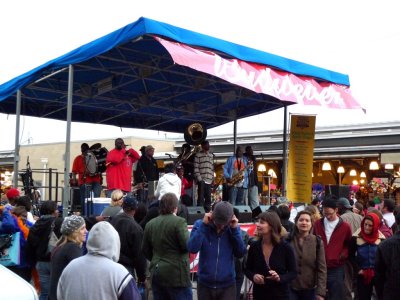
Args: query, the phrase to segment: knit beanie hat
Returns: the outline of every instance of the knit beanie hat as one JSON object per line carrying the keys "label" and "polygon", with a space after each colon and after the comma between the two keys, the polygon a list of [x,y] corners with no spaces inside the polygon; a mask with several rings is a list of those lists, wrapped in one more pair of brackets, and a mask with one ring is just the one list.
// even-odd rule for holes
{"label": "knit beanie hat", "polygon": [[218,225],[227,225],[231,220],[234,214],[233,207],[230,203],[225,201],[221,201],[216,204],[212,212],[212,218],[215,224]]}
{"label": "knit beanie hat", "polygon": [[84,219],[80,216],[75,215],[71,215],[71,216],[65,218],[61,226],[61,233],[64,235],[69,235],[83,226],[85,223]]}

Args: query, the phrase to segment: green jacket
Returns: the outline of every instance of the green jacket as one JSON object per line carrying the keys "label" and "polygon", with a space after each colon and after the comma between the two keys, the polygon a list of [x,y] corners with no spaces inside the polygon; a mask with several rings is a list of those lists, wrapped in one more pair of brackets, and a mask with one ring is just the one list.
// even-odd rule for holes
{"label": "green jacket", "polygon": [[167,287],[191,287],[189,264],[189,255],[187,247],[187,243],[189,236],[186,220],[169,213],[168,215],[161,215],[147,223],[145,228],[142,249],[144,255],[150,262],[150,272],[152,277],[157,275],[157,281]]}

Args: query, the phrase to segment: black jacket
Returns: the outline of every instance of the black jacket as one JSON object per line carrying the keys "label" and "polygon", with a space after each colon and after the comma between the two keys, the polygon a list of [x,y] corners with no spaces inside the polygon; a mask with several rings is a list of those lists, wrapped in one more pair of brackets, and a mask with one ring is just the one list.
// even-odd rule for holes
{"label": "black jacket", "polygon": [[60,217],[56,218],[50,215],[45,215],[40,217],[32,227],[30,228],[28,236],[27,245],[27,254],[32,261],[34,263],[38,261],[50,261],[50,253],[47,252],[48,244],[53,221],[54,221],[54,227],[53,231],[59,239],[61,236],[60,230],[63,219]]}
{"label": "black jacket", "polygon": [[124,212],[119,214],[112,218],[110,222],[114,227],[118,233],[120,237],[121,245],[119,263],[130,268],[134,268],[138,276],[139,282],[144,282],[146,277],[146,271],[147,263],[145,258],[141,251],[141,248],[143,240],[143,230],[133,217]]}
{"label": "black jacket", "polygon": [[379,299],[397,299],[400,293],[400,232],[398,232],[388,239],[383,241],[379,246],[376,254],[375,267],[375,282],[378,298]]}
{"label": "black jacket", "polygon": [[144,155],[140,157],[140,158],[137,165],[137,168],[134,174],[135,182],[137,183],[153,181],[157,181],[159,178],[159,172],[156,160],[152,157],[149,157],[145,155]]}
{"label": "black jacket", "polygon": [[260,274],[265,276],[269,276],[269,270],[274,270],[280,275],[280,282],[268,280],[267,279],[265,285],[253,284],[253,296],[255,300],[260,299],[289,299],[289,283],[297,277],[297,269],[294,251],[287,241],[282,241],[278,244],[274,246],[269,259],[269,265],[266,264],[262,248],[262,239],[251,243],[247,256],[245,274],[248,279],[253,280],[254,274]]}

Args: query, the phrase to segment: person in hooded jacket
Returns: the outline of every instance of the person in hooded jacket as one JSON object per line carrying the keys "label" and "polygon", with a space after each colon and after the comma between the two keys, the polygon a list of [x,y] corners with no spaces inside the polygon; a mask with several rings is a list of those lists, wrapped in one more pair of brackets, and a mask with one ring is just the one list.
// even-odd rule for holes
{"label": "person in hooded jacket", "polygon": [[27,254],[35,265],[39,276],[40,287],[41,291],[39,298],[41,300],[46,300],[49,292],[51,267],[50,260],[51,252],[48,251],[49,237],[52,229],[59,239],[61,236],[60,227],[61,229],[62,218],[58,218],[58,211],[56,202],[49,200],[43,202],[40,208],[40,217],[30,229],[27,241]]}
{"label": "person in hooded jacket", "polygon": [[105,221],[101,221],[94,225],[89,233],[87,244],[88,253],[81,257],[75,259],[69,263],[62,273],[57,288],[57,299],[62,300],[96,300],[100,299],[115,300],[142,300],[134,279],[127,269],[122,265],[117,263],[120,253],[120,239],[118,233],[110,223]]}
{"label": "person in hooded jacket", "polygon": [[357,280],[358,300],[371,299],[374,285],[375,285],[375,259],[377,250],[379,245],[386,237],[379,231],[380,221],[377,215],[373,213],[369,213],[361,220],[361,226],[353,235],[350,247],[349,254],[354,267],[354,270],[357,275]]}
{"label": "person in hooded jacket", "polygon": [[204,218],[196,221],[191,232],[188,244],[188,249],[190,253],[199,253],[197,293],[198,300],[230,300],[236,298],[236,285],[234,257],[239,258],[243,257],[246,252],[246,247],[243,240],[237,218],[234,214],[233,207],[229,202],[222,201],[215,204],[213,208],[212,212],[205,213]]}
{"label": "person in hooded jacket", "polygon": [[177,199],[180,199],[181,193],[181,187],[182,183],[180,178],[179,177],[176,173],[176,169],[174,164],[170,163],[170,164],[165,165],[165,173],[159,180],[155,194],[155,197],[160,200],[162,198],[164,194],[169,193],[174,193],[177,197]]}

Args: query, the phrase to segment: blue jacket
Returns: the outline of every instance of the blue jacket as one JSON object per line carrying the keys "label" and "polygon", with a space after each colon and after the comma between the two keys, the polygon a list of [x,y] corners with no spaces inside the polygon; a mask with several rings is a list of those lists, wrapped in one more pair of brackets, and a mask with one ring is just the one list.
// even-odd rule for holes
{"label": "blue jacket", "polygon": [[[236,159],[236,155],[229,157],[223,168],[223,172],[224,178],[230,179],[233,176],[234,166]],[[244,177],[243,186],[244,188],[248,188],[248,170],[245,170],[244,173]],[[242,159],[244,163],[244,167],[247,168],[248,164],[248,162],[247,157],[243,156]]]}
{"label": "blue jacket", "polygon": [[188,243],[188,252],[195,253],[199,252],[198,277],[198,282],[207,287],[212,288],[223,288],[231,286],[235,283],[235,272],[234,257],[243,257],[246,252],[246,247],[241,236],[240,227],[233,228],[226,226],[218,236],[214,224],[205,225],[202,220],[197,220],[194,225]]}

